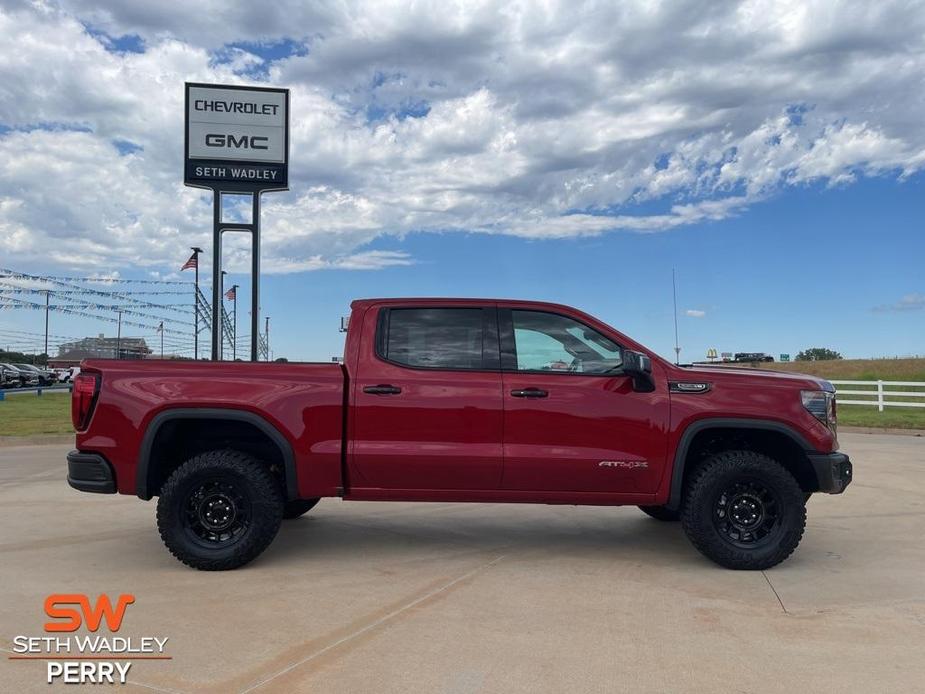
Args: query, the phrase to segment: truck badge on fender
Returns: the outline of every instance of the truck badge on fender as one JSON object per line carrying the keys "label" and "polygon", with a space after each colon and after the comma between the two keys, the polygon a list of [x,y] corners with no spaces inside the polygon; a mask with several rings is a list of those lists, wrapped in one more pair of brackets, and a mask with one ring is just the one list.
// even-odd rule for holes
{"label": "truck badge on fender", "polygon": [[643,460],[639,461],[605,461],[607,460],[599,462],[599,467],[619,468],[628,469],[643,469],[648,467],[648,461]]}

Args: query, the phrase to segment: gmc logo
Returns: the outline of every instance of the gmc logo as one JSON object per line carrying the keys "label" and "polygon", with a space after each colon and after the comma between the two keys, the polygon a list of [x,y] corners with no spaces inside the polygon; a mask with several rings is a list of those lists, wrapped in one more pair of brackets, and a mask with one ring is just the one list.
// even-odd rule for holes
{"label": "gmc logo", "polygon": [[[43,626],[47,632],[73,632],[79,629],[81,624],[85,624],[90,632],[96,632],[104,619],[110,631],[117,632],[121,626],[127,606],[136,602],[133,594],[122,594],[118,596],[115,608],[107,595],[99,595],[96,604],[92,607],[88,596],[84,594],[53,594],[46,598],[44,605],[46,615],[54,620],[65,620],[48,622]],[[79,606],[78,610],[70,606]]]}
{"label": "gmc logo", "polygon": [[246,149],[267,150],[268,137],[262,136],[251,136],[243,135],[239,136],[216,134],[208,134],[204,137],[206,146],[211,147]]}

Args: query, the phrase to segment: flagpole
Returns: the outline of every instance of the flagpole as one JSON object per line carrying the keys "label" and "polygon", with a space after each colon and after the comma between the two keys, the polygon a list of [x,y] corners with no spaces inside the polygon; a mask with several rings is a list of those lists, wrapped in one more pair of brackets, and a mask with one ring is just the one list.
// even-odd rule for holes
{"label": "flagpole", "polygon": [[198,320],[200,303],[199,298],[199,273],[198,258],[199,254],[203,252],[201,248],[197,247],[190,247],[193,253],[189,260],[181,267],[181,272],[191,267],[195,270],[194,291],[194,360],[198,360]]}
{"label": "flagpole", "polygon": [[239,288],[237,284],[233,285],[231,290],[233,293],[233,328],[232,332],[233,344],[233,354],[232,356],[233,360],[236,360],[236,317],[237,311],[236,307],[237,301],[236,289]]}
{"label": "flagpole", "polygon": [[199,296],[199,274],[198,257],[201,252],[202,254],[202,249],[198,247],[192,247],[193,252],[196,259],[194,287],[195,294],[194,299],[195,299],[194,322],[195,327],[194,338],[194,360],[198,360],[198,334]]}

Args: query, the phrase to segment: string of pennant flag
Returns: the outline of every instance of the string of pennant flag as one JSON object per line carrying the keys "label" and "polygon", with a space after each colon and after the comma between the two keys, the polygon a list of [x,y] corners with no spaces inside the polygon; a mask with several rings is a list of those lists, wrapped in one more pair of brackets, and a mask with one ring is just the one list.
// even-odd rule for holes
{"label": "string of pennant flag", "polygon": [[[120,323],[127,326],[149,329],[158,329],[149,323],[142,323],[123,318],[121,319],[109,316],[89,313],[87,311],[65,306],[39,304],[13,299],[0,299],[0,310],[14,308],[29,310],[47,310],[59,313],[89,318],[110,323]],[[183,331],[164,328],[165,334],[170,334],[186,336],[192,331]],[[130,315],[145,315],[129,311],[122,311]],[[6,303],[7,301],[17,303],[13,306]],[[101,308],[112,309],[106,306]]]}
{"label": "string of pennant flag", "polygon": [[[37,275],[0,267],[0,312],[25,311],[43,311],[146,330],[149,337],[163,338],[164,345],[176,354],[192,353],[196,327],[200,334],[211,330],[211,302],[206,298],[209,288],[204,293],[197,283],[171,280],[145,280],[47,275]],[[35,333],[31,334],[8,334],[2,338],[39,351],[76,338]],[[221,307],[223,343],[241,345],[250,336],[233,333],[230,312],[226,310],[223,301]],[[165,301],[154,297],[181,296],[193,293],[190,302]],[[197,269],[198,253],[193,253],[180,270]],[[258,334],[258,351],[266,356],[267,345],[265,336]],[[237,285],[225,292],[223,298],[234,301]],[[109,291],[91,284],[124,284]],[[132,288],[131,283],[142,285]]]}

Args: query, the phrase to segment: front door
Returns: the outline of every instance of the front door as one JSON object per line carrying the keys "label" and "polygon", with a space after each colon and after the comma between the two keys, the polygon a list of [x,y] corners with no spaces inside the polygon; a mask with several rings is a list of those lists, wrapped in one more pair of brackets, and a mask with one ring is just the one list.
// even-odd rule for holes
{"label": "front door", "polygon": [[355,384],[351,456],[351,486],[355,488],[405,490],[494,490],[500,487],[502,459],[502,413],[501,380],[498,358],[497,321],[495,307],[384,307],[367,312],[363,335],[376,334],[375,343],[362,344]]}
{"label": "front door", "polygon": [[653,493],[658,486],[665,466],[669,402],[665,377],[658,365],[653,363],[656,390],[650,393],[634,392],[632,379],[621,374],[622,348],[615,340],[569,317],[549,311],[500,310],[504,411],[504,489],[590,492]]}

